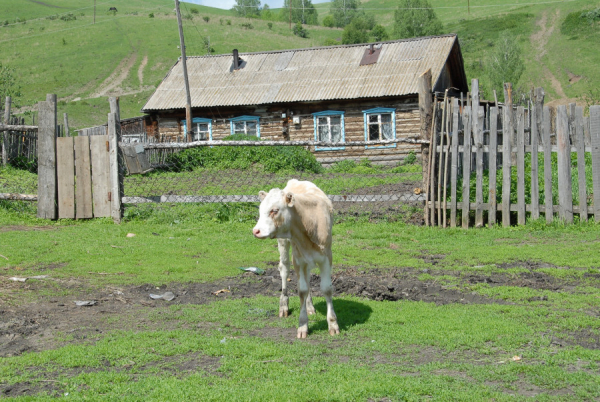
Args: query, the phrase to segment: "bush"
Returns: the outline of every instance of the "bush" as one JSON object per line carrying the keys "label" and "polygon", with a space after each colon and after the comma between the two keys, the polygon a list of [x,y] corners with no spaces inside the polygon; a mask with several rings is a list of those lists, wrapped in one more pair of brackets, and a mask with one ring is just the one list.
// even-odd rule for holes
{"label": "bush", "polygon": [[333,28],[335,25],[335,21],[332,15],[327,15],[323,20],[323,26]]}
{"label": "bush", "polygon": [[334,39],[329,38],[325,40],[323,44],[325,46],[335,46],[340,44],[340,42]]}
{"label": "bush", "polygon": [[60,19],[64,21],[72,21],[76,20],[76,16],[72,13],[68,13],[61,16]]}
{"label": "bush", "polygon": [[[168,156],[167,161],[169,171],[190,171],[200,168],[223,169],[238,169],[245,170],[253,168],[260,169],[268,173],[299,171],[318,173],[324,170],[311,152],[299,146],[267,146],[261,147],[239,146],[219,146],[214,148],[204,147],[193,148]],[[225,138],[225,140],[242,141],[259,141],[258,137],[239,134]]]}
{"label": "bush", "polygon": [[294,26],[293,31],[294,35],[298,36],[302,38],[307,38],[308,36],[308,31],[301,26],[303,25],[299,22]]}
{"label": "bush", "polygon": [[204,16],[203,19],[206,23],[208,23],[210,19],[210,17],[208,16]]}
{"label": "bush", "polygon": [[226,22],[227,25],[231,25],[231,20],[229,19],[227,19]]}
{"label": "bush", "polygon": [[154,18],[154,13],[150,13],[149,16],[149,18]]}
{"label": "bush", "polygon": [[[242,23],[241,26],[246,29],[252,29],[254,28],[252,24],[250,23]],[[229,22],[229,20],[227,21]],[[229,25],[229,23],[227,24]]]}
{"label": "bush", "polygon": [[192,7],[190,10],[190,13],[193,14],[197,15],[199,14],[199,10],[196,8]]}
{"label": "bush", "polygon": [[585,35],[591,33],[595,30],[597,21],[600,21],[600,8],[588,11],[580,11],[569,13],[561,25],[561,34],[567,35],[575,37],[581,34]]}
{"label": "bush", "polygon": [[272,22],[268,22],[267,26],[269,27],[267,28],[271,30],[273,26],[273,23]]}
{"label": "bush", "polygon": [[21,170],[25,170],[37,174],[38,168],[38,164],[37,157],[31,160],[24,156],[19,156],[9,160],[9,164],[14,167]]}

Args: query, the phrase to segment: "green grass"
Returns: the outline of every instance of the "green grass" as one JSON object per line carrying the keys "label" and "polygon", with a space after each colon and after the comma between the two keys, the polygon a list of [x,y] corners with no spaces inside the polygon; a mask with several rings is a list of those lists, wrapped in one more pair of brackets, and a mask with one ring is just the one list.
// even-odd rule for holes
{"label": "green grass", "polygon": [[[599,350],[577,345],[577,339],[588,339],[592,345],[600,336],[600,325],[594,313],[600,306],[597,256],[600,252],[597,224],[564,225],[560,224],[478,230],[427,228],[387,222],[371,223],[359,219],[335,224],[333,235],[334,274],[350,266],[362,271],[378,270],[382,275],[396,268],[411,268],[421,280],[505,301],[511,304],[437,304],[411,301],[379,302],[340,294],[333,299],[342,332],[338,338],[328,336],[323,298],[315,297],[316,315],[310,317],[309,341],[294,341],[299,306],[298,297],[290,297],[291,317],[283,319],[276,318],[277,297],[256,296],[251,298],[218,300],[205,305],[161,303],[154,307],[136,306],[104,317],[106,329],[103,333],[90,331],[84,340],[77,331],[46,334],[55,346],[0,359],[0,387],[25,383],[34,395],[23,399],[47,400],[52,396],[43,394],[51,382],[51,391],[77,399],[262,400],[329,400],[346,401],[387,399],[394,401],[445,400],[498,400],[585,401],[600,398]],[[225,277],[241,275],[238,266],[265,266],[278,258],[274,241],[258,241],[250,235],[253,222],[217,221],[214,216],[197,214],[194,221],[127,222],[117,226],[108,220],[47,222],[0,209],[0,226],[24,225],[38,230],[5,230],[0,235],[0,278],[49,274],[51,279],[32,282],[36,292],[21,287],[1,296],[10,308],[33,300],[43,304],[50,298],[70,296],[111,286],[206,282]],[[469,283],[470,276],[518,275],[532,271],[528,264],[548,265],[534,270],[568,284],[558,291],[506,284]],[[64,288],[59,280],[77,279],[76,288]]]}

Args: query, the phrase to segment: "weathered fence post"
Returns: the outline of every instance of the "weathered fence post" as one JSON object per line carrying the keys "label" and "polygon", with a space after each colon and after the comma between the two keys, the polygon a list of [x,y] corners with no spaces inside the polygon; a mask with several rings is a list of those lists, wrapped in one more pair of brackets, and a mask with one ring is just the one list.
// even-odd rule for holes
{"label": "weathered fence post", "polygon": [[516,114],[517,139],[516,143],[517,149],[516,155],[517,155],[516,163],[517,175],[517,213],[518,225],[524,225],[526,221],[525,192],[525,167],[524,169],[525,161],[525,147],[524,106],[518,106]]}
{"label": "weathered fence post", "polygon": [[489,156],[489,192],[488,199],[489,203],[488,218],[488,224],[490,227],[496,224],[497,208],[497,189],[496,185],[497,169],[496,163],[497,163],[497,142],[498,106],[490,108],[490,133]]}
{"label": "weathered fence post", "polygon": [[578,105],[575,109],[575,116],[574,120],[575,126],[575,143],[577,151],[578,184],[579,207],[580,221],[587,221],[588,219],[587,196],[585,166],[585,148],[583,120],[583,108]]}
{"label": "weathered fence post", "polygon": [[571,147],[569,135],[569,126],[568,128],[569,119],[567,115],[567,109],[565,105],[561,105],[557,107],[556,124],[556,128],[558,155],[557,154],[558,166],[559,208],[559,216],[565,223],[573,223],[573,206],[572,193],[571,170]]}
{"label": "weathered fence post", "polygon": [[534,95],[535,102],[531,112],[531,165],[531,216],[534,221],[540,218],[539,205],[539,185],[538,181],[539,175],[538,157],[539,137],[542,130],[542,118],[543,112],[544,92],[543,88],[535,88]]}
{"label": "weathered fence post", "polygon": [[590,114],[589,118],[590,124],[590,137],[592,149],[592,160],[593,182],[593,207],[595,222],[600,222],[600,105],[590,106],[589,110]]}
{"label": "weathered fence post", "polygon": [[[1,154],[3,165],[7,167],[8,159],[8,145],[7,132],[3,130],[2,135],[2,154]],[[10,123],[11,101],[11,97],[7,95],[5,102],[4,124],[8,125]]]}
{"label": "weathered fence post", "polygon": [[476,196],[475,227],[483,227],[483,113],[483,109],[480,110],[479,91],[479,83],[477,79],[472,79],[471,97],[472,99],[472,127],[473,141],[476,148],[475,166],[476,172]]}
{"label": "weathered fence post", "polygon": [[117,116],[116,113],[109,113],[108,118],[109,155],[111,190],[109,199],[111,203],[111,215],[115,223],[120,223],[122,214],[121,195],[122,192],[121,187],[122,179],[121,170],[119,164],[119,155],[118,146],[120,129],[118,130]]}
{"label": "weathered fence post", "polygon": [[[420,121],[420,138],[423,140],[430,140],[431,138],[432,125],[433,111],[433,98],[431,84],[432,77],[431,70],[428,70],[418,77],[418,86]],[[423,144],[421,147],[421,159],[423,175],[423,187],[426,187],[429,175],[429,145]],[[428,215],[426,212],[426,226],[429,222]],[[430,197],[427,197],[425,211],[427,211],[427,203]],[[429,188],[425,188],[425,192],[429,192]]]}
{"label": "weathered fence post", "polygon": [[542,131],[544,154],[544,193],[545,211],[546,221],[548,224],[552,222],[554,218],[553,213],[553,199],[552,180],[551,139],[551,116],[549,106],[543,107]]}
{"label": "weathered fence post", "polygon": [[457,191],[458,158],[459,133],[459,104],[457,98],[452,98],[452,108],[453,112],[451,146],[451,173],[450,171],[451,190],[450,194],[451,200],[450,225],[452,227],[456,227],[457,200],[456,202]]}
{"label": "weathered fence post", "polygon": [[56,95],[49,94],[46,101],[38,102],[39,113],[38,144],[38,206],[37,217],[45,219],[57,219],[57,213],[56,156],[56,124],[57,120],[56,111]]}
{"label": "weathered fence post", "polygon": [[505,103],[503,117],[503,147],[502,156],[503,172],[502,195],[502,221],[503,227],[510,227],[510,209],[511,175],[511,165],[512,159],[511,155],[512,151],[513,125],[512,96],[512,84],[508,83],[504,83],[504,89]]}
{"label": "weathered fence post", "polygon": [[464,129],[463,146],[463,164],[462,201],[462,207],[461,224],[463,229],[468,229],[469,221],[470,199],[470,185],[471,163],[471,123],[473,118],[473,114],[471,108],[469,100],[468,102],[468,106],[463,107],[463,125]]}

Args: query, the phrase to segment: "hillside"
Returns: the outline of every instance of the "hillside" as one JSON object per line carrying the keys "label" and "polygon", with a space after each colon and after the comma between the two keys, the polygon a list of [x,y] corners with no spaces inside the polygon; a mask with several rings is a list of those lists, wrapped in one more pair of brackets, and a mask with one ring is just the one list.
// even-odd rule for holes
{"label": "hillside", "polygon": [[[59,100],[59,113],[68,112],[72,129],[100,124],[105,121],[108,110],[107,96],[120,96],[123,118],[136,116],[150,94],[179,56],[179,40],[172,0],[118,0],[97,3],[95,19],[92,6],[83,7],[78,0],[3,0],[3,15],[0,19],[0,59],[4,65],[15,69],[18,82],[22,88],[21,111],[26,114],[37,101],[45,99],[46,93],[57,93]],[[467,11],[466,1],[432,0],[432,4],[444,25],[445,31],[459,33],[468,79],[479,77],[485,90],[486,80],[483,67],[486,56],[501,31],[509,30],[517,35],[526,56],[526,70],[518,85],[524,89],[540,85],[546,87],[547,99],[563,102],[577,99],[591,89],[600,87],[599,63],[600,56],[596,50],[599,37],[598,30],[567,35],[561,32],[561,24],[570,12],[597,7],[597,1],[587,0],[551,2],[540,0],[512,1],[510,6],[498,6],[499,0],[471,1],[470,15]],[[184,19],[187,55],[205,55],[207,39],[215,53],[229,53],[234,47],[243,52],[321,46],[327,39],[341,38],[341,30],[308,25],[309,38],[305,39],[292,35],[286,22],[273,22],[271,30],[265,20],[237,18],[229,11],[182,3],[182,13],[192,18]],[[391,32],[393,23],[393,13],[399,2],[392,0],[363,0],[363,7]],[[316,4],[321,21],[329,12],[329,3]],[[118,13],[108,13],[108,7],[117,7]]]}

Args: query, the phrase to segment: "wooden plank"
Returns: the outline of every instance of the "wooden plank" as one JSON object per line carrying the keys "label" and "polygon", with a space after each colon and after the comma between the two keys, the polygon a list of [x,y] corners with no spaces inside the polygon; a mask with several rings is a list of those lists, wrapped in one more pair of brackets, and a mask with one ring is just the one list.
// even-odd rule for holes
{"label": "wooden plank", "polygon": [[432,226],[436,226],[436,211],[435,206],[436,196],[435,192],[436,188],[436,176],[435,171],[437,155],[436,147],[437,143],[437,122],[439,121],[440,111],[439,107],[436,105],[436,112],[434,118],[434,126],[432,130],[432,147],[430,157],[431,155],[431,161],[429,171],[429,180],[430,188],[428,189],[429,195],[429,199],[432,203],[429,213],[430,219],[430,223]]}
{"label": "wooden plank", "polygon": [[578,189],[579,200],[580,220],[583,221],[587,221],[588,219],[587,195],[585,165],[585,151],[584,130],[583,107],[576,107],[575,112],[575,144],[577,148]]}
{"label": "wooden plank", "polygon": [[470,191],[471,158],[471,111],[469,105],[463,108],[464,139],[463,141],[465,146],[463,152],[463,170],[462,193],[462,227],[467,229],[469,224],[469,213]]}
{"label": "wooden plank", "polygon": [[497,138],[498,108],[493,106],[490,110],[490,133],[489,156],[490,165],[489,168],[489,187],[488,202],[490,205],[488,212],[488,225],[491,226],[495,225],[496,221],[496,214],[497,202],[496,195],[497,189],[496,185],[497,175],[497,167],[496,163],[497,157]]}
{"label": "wooden plank", "polygon": [[456,199],[457,193],[457,184],[458,162],[458,149],[459,137],[458,133],[459,129],[459,106],[457,97],[452,99],[453,115],[452,131],[453,130],[451,142],[451,166],[450,181],[451,191],[450,195],[451,199],[450,210],[450,227],[456,227],[456,221],[457,203]]}
{"label": "wooden plank", "polygon": [[92,185],[93,213],[94,217],[111,217],[110,202],[108,195],[110,191],[110,177],[109,152],[108,135],[99,135],[90,137],[90,151],[92,171]]}
{"label": "wooden plank", "polygon": [[[431,69],[429,69],[418,77],[418,95],[420,123],[420,138],[424,140],[430,140],[433,115],[433,105],[432,82],[432,78]],[[429,146],[422,146],[421,151],[423,171],[423,182],[426,183],[428,170],[426,164],[429,160]]]}
{"label": "wooden plank", "polygon": [[552,164],[551,157],[552,153],[551,136],[551,116],[549,107],[543,107],[542,126],[542,136],[544,152],[544,194],[545,212],[546,222],[551,224],[554,218],[552,209],[553,203],[552,174]]}
{"label": "wooden plank", "polygon": [[56,203],[57,199],[56,172],[56,103],[51,100],[38,103],[38,118],[39,122],[38,137],[38,206],[37,217],[44,219],[57,219],[57,213]]}
{"label": "wooden plank", "polygon": [[443,216],[443,227],[446,228],[447,226],[447,205],[448,169],[450,153],[451,142],[450,131],[452,129],[451,124],[452,110],[451,99],[448,99],[447,104],[448,108],[446,114],[446,146],[444,150],[444,154],[443,193],[443,210],[442,208]]}
{"label": "wooden plank", "polygon": [[119,151],[118,146],[120,135],[120,131],[117,126],[117,115],[114,113],[108,113],[108,120],[109,152],[110,180],[111,189],[109,197],[111,201],[111,215],[114,223],[120,223],[122,215],[122,206],[121,202],[122,192],[122,176],[121,169],[119,169]]}
{"label": "wooden plank", "polygon": [[590,115],[589,118],[590,140],[592,147],[592,165],[593,187],[593,207],[595,222],[600,222],[600,105],[590,106],[589,111]]}
{"label": "wooden plank", "polygon": [[518,106],[516,114],[517,138],[517,156],[516,160],[517,176],[517,187],[518,225],[524,225],[526,220],[525,213],[525,167],[524,169],[525,162],[524,153],[525,143],[524,120],[524,106]]}
{"label": "wooden plank", "polygon": [[534,221],[540,218],[539,204],[539,164],[538,160],[539,144],[539,140],[542,129],[543,104],[545,94],[543,88],[536,88],[534,93],[535,103],[531,111],[531,168],[531,216]]}
{"label": "wooden plank", "polygon": [[568,122],[567,109],[565,105],[561,105],[557,107],[556,124],[556,131],[558,151],[557,159],[558,159],[558,177],[559,217],[566,223],[573,223],[573,206],[572,193],[571,170],[571,160],[570,143]]}
{"label": "wooden plank", "polygon": [[476,148],[476,202],[475,227],[478,228],[483,226],[483,155],[484,157],[483,148],[483,140],[484,108],[480,105],[476,110],[474,105],[472,111],[477,112],[477,114],[473,120],[473,124],[477,119],[477,126],[473,128],[473,136],[476,142],[475,144]]}
{"label": "wooden plank", "polygon": [[93,218],[92,199],[92,188],[90,162],[90,136],[83,136],[74,138],[76,180],[75,194],[76,204],[76,219]]}
{"label": "wooden plank", "polygon": [[[445,133],[447,125],[447,111],[448,107],[447,90],[446,90],[444,98],[442,113],[440,137],[440,151],[438,159],[437,192],[437,199],[441,202],[443,201],[442,196],[442,191],[443,175],[442,177],[444,162],[444,147]],[[437,211],[438,221],[438,226],[442,226],[444,219],[442,215],[441,207],[438,207]],[[443,211],[444,215],[445,217],[445,211]]]}
{"label": "wooden plank", "polygon": [[510,151],[512,147],[512,114],[511,110],[512,106],[504,106],[503,111],[503,131],[502,138],[503,136],[502,167],[503,174],[502,191],[502,221],[503,227],[510,227],[510,211],[511,179],[511,153]]}
{"label": "wooden plank", "polygon": [[[7,166],[8,162],[8,137],[7,139],[8,133],[3,131],[2,138],[2,146],[1,155],[3,166]],[[6,96],[5,101],[4,120],[4,124],[6,125],[10,124],[11,103],[12,101],[10,96]]]}
{"label": "wooden plank", "polygon": [[57,175],[58,197],[58,219],[75,219],[75,195],[74,191],[75,187],[74,143],[72,137],[62,137],[57,139]]}

